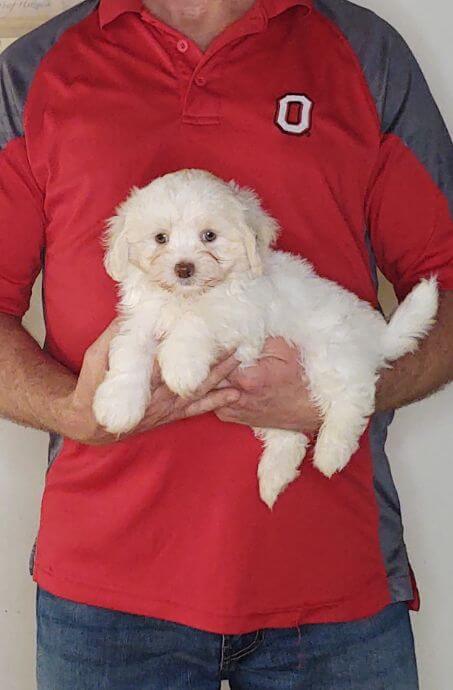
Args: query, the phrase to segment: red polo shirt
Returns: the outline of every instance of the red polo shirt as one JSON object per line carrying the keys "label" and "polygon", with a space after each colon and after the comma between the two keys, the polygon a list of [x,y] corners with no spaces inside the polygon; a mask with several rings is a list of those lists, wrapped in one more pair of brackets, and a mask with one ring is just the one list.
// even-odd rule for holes
{"label": "red polo shirt", "polygon": [[[376,305],[375,265],[379,265],[402,298],[421,277],[436,272],[444,289],[453,289],[452,146],[447,132],[415,60],[397,33],[372,13],[340,0],[259,0],[245,16],[223,32],[203,55],[194,43],[156,19],[135,0],[86,0],[13,44],[2,56],[0,102],[0,311],[20,316],[27,310],[33,280],[43,266],[47,352],[77,373],[85,351],[115,316],[116,290],[103,267],[101,238],[106,220],[133,185],[142,186],[159,175],[185,167],[199,167],[255,188],[283,228],[280,246],[309,258],[318,271]],[[263,627],[284,627],[308,622],[343,621],[370,615],[392,601],[411,600],[414,596],[403,538],[399,506],[384,449],[388,417],[375,416],[348,468],[329,481],[314,469],[308,456],[298,479],[287,488],[271,513],[258,497],[256,472],[261,446],[246,426],[222,423],[212,413],[168,425],[118,443],[96,448],[53,436],[33,573],[36,581],[51,593],[80,602],[168,619],[218,633],[241,633]]]}

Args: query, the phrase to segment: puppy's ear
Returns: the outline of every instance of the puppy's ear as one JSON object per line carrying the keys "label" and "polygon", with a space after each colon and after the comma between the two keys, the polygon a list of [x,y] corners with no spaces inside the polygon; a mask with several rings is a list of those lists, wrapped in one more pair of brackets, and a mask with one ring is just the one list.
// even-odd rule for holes
{"label": "puppy's ear", "polygon": [[252,228],[245,223],[242,228],[243,238],[245,248],[252,275],[256,277],[262,274],[262,258],[259,251],[256,235]]}
{"label": "puppy's ear", "polygon": [[262,261],[267,251],[277,238],[279,230],[279,226],[276,220],[264,210],[258,197],[253,191],[247,188],[240,188],[233,180],[229,184],[241,205],[244,212],[245,222],[249,231],[245,233],[244,239],[247,253],[252,271],[256,275],[261,274],[262,268]]}
{"label": "puppy's ear", "polygon": [[118,215],[111,218],[107,221],[107,230],[104,241],[106,247],[106,251],[104,259],[104,265],[107,272],[113,280],[119,282],[125,277],[128,261],[128,244],[126,236],[126,218],[122,216]]}
{"label": "puppy's ear", "polygon": [[129,212],[129,201],[138,189],[134,187],[129,196],[121,205],[116,208],[116,215],[107,220],[107,229],[104,238],[104,243],[106,250],[104,261],[104,265],[107,272],[113,280],[119,282],[125,278],[129,259],[129,249],[127,235]]}

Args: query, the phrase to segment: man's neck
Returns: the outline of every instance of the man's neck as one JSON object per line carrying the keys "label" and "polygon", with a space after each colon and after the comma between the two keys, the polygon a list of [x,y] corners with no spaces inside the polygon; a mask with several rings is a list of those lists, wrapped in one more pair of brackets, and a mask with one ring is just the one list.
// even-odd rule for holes
{"label": "man's neck", "polygon": [[220,34],[224,29],[245,14],[253,4],[255,0],[144,0],[144,3],[153,14],[167,24],[191,39],[204,51],[216,36]]}

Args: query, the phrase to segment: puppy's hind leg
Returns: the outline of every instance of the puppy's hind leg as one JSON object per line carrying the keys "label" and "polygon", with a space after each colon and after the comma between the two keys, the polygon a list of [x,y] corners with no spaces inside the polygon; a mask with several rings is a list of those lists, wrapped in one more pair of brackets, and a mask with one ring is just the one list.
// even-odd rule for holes
{"label": "puppy's hind leg", "polygon": [[310,382],[311,394],[322,415],[323,420],[314,449],[314,466],[328,478],[345,467],[359,446],[360,439],[374,410],[376,378],[375,371],[368,360],[366,352],[362,353],[353,343],[346,342],[342,350],[336,347],[322,354],[318,353],[305,354],[305,369]]}
{"label": "puppy's hind leg", "polygon": [[255,435],[264,442],[264,451],[261,457],[258,469],[259,489],[261,498],[271,510],[280,493],[299,475],[299,468],[305,456],[307,447],[310,439],[302,433],[285,430],[254,428]]}
{"label": "puppy's hind leg", "polygon": [[337,400],[328,407],[317,439],[314,451],[314,466],[329,479],[335,472],[342,471],[358,448],[360,439],[367,425],[369,416],[373,413],[373,397],[369,395],[359,396],[354,400],[350,396]]}

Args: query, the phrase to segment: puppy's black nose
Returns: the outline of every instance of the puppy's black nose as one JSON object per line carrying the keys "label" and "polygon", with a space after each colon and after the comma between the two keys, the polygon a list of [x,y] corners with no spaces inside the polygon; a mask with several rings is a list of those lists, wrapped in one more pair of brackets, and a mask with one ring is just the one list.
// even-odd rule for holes
{"label": "puppy's black nose", "polygon": [[195,267],[193,263],[187,262],[180,262],[175,265],[174,270],[176,274],[179,278],[188,278],[194,275],[195,271]]}

